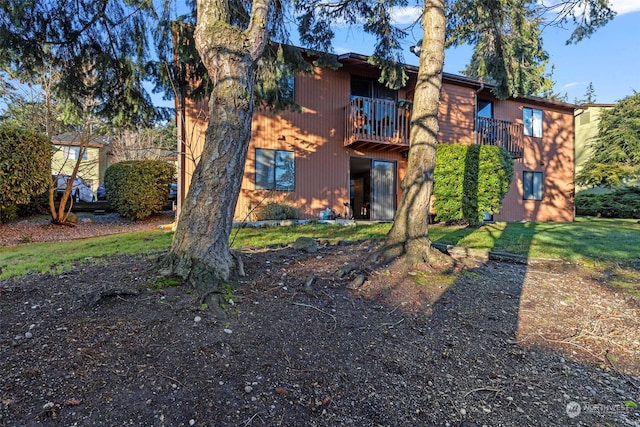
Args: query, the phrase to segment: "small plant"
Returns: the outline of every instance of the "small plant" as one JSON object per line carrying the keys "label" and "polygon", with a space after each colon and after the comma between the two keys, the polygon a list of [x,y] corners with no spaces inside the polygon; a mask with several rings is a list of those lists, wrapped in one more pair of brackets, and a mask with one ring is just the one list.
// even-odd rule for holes
{"label": "small plant", "polygon": [[221,291],[220,300],[220,306],[223,310],[227,308],[227,304],[231,306],[235,306],[235,295],[234,288],[229,284],[225,283],[220,286],[220,293]]}
{"label": "small plant", "polygon": [[414,274],[410,274],[414,276],[413,280],[416,285],[421,286],[427,286],[429,283],[429,277],[423,272],[419,271]]}
{"label": "small plant", "polygon": [[256,211],[256,220],[276,220],[295,219],[299,219],[300,215],[299,211],[295,208],[286,204],[282,203],[270,202],[260,208]]}
{"label": "small plant", "polygon": [[156,277],[154,281],[148,285],[154,289],[159,290],[164,288],[181,286],[182,284],[179,280],[171,278],[160,277]]}
{"label": "small plant", "polygon": [[25,233],[20,236],[19,241],[22,243],[30,243],[34,241],[33,237],[33,233]]}

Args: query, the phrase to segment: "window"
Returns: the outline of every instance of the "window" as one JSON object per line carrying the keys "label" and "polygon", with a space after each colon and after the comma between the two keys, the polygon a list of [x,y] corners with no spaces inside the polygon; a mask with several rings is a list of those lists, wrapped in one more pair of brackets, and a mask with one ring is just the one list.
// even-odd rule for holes
{"label": "window", "polygon": [[543,176],[542,172],[524,171],[523,174],[523,200],[542,200],[542,188]]}
{"label": "window", "polygon": [[[73,147],[65,146],[64,149],[64,157],[69,160],[76,160],[78,159],[81,148],[82,147]],[[83,153],[82,160],[86,160],[88,159],[87,154],[87,150],[85,149]]]}
{"label": "window", "polygon": [[493,118],[493,103],[490,101],[478,100],[478,104],[477,109],[478,109],[477,114],[478,117],[487,118]]}
{"label": "window", "polygon": [[542,138],[542,119],[543,117],[542,110],[534,109],[525,107],[523,109],[523,113],[524,135],[538,138]]}
{"label": "window", "polygon": [[261,189],[287,191],[293,191],[295,182],[295,163],[294,152],[282,150],[256,149],[256,163],[255,167],[256,173],[256,189]]}
{"label": "window", "polygon": [[282,90],[283,94],[282,93],[283,98],[291,102],[295,102],[295,76],[292,75],[287,77],[283,77],[279,82],[281,90]]}
{"label": "window", "polygon": [[295,75],[286,75],[279,78],[275,84],[266,84],[264,81],[259,84],[260,91],[255,93],[268,102],[277,103],[295,103]]}

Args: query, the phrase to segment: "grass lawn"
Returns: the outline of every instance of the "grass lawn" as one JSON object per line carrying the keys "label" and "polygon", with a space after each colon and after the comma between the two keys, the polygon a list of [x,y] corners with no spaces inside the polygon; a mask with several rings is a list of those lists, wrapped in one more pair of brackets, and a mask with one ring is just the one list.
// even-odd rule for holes
{"label": "grass lawn", "polygon": [[[499,222],[476,228],[457,226],[432,225],[429,229],[430,238],[435,242],[448,243],[470,248],[507,252],[530,257],[556,258],[591,266],[613,263],[627,265],[639,261],[640,247],[640,224],[635,220],[616,220],[581,218],[572,223],[511,223]],[[169,248],[173,233],[154,229],[122,234],[62,242],[24,244],[13,247],[0,247],[0,278],[43,272],[59,273],[77,261],[90,262],[99,262],[101,256],[123,254],[155,254]],[[333,242],[341,240],[373,240],[383,238],[390,228],[390,224],[359,224],[355,226],[344,226],[314,224],[288,227],[233,229],[231,236],[232,248],[281,246],[291,244],[299,237],[306,236]]]}
{"label": "grass lawn", "polygon": [[612,262],[627,265],[640,260],[640,224],[635,220],[578,218],[572,223],[514,223],[498,222],[475,229],[460,227],[435,225],[431,227],[429,233],[432,241],[455,244],[463,247],[507,252],[533,258],[556,258],[587,265]]}

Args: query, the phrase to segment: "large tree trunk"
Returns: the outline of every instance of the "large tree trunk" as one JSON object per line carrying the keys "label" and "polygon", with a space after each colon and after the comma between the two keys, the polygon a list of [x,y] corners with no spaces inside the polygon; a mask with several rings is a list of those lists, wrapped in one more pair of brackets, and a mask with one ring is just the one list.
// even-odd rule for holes
{"label": "large tree trunk", "polygon": [[221,284],[231,279],[234,271],[234,261],[229,248],[229,237],[232,227],[234,211],[240,189],[251,132],[251,125],[254,102],[253,90],[257,61],[262,54],[266,42],[265,25],[270,2],[266,0],[257,0],[253,2],[252,21],[247,30],[242,31],[230,24],[225,2],[217,0],[198,0],[198,20],[195,36],[196,47],[213,83],[213,88],[209,101],[209,122],[203,151],[182,209],[171,249],[166,259],[171,273],[180,277],[202,294],[211,294],[216,292]]}
{"label": "large tree trunk", "polygon": [[420,57],[420,62],[413,106],[407,172],[401,184],[402,195],[393,225],[387,237],[382,255],[387,258],[404,255],[409,263],[429,261],[430,255],[430,242],[428,236],[428,226],[429,208],[433,185],[433,174],[435,165],[437,137],[439,129],[437,115],[442,83],[442,73],[444,62],[445,21],[444,0],[425,0],[423,23],[424,35]]}

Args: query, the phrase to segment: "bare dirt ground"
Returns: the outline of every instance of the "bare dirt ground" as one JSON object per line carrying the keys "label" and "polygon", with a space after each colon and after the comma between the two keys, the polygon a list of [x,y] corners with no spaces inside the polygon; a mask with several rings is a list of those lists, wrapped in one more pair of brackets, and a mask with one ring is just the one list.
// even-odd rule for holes
{"label": "bare dirt ground", "polygon": [[[157,260],[144,257],[111,257],[96,265],[79,264],[61,275],[38,275],[0,281],[0,426],[448,426],[640,426],[640,357],[640,300],[611,288],[612,274],[559,263],[524,265],[461,259],[451,271],[407,268],[400,263],[371,270],[365,261],[374,248],[370,242],[321,246],[315,254],[288,248],[242,251],[247,276],[237,288],[226,290],[226,317],[201,308],[200,299],[184,286],[170,286],[157,279]],[[3,246],[9,239],[64,240],[65,234],[42,224],[26,222],[0,229]],[[94,222],[65,230],[67,238],[87,237],[107,229],[120,231],[144,225],[113,219],[113,224]],[[167,217],[148,220],[144,227],[166,222]]]}

